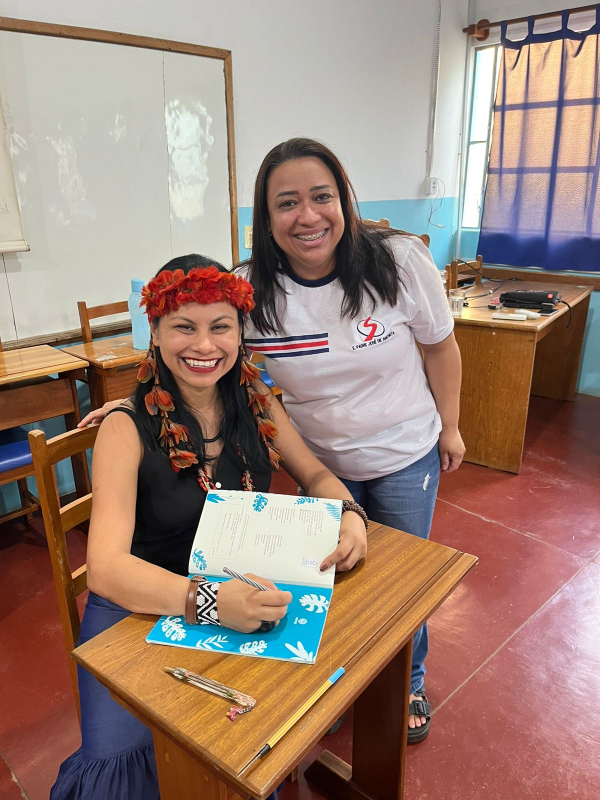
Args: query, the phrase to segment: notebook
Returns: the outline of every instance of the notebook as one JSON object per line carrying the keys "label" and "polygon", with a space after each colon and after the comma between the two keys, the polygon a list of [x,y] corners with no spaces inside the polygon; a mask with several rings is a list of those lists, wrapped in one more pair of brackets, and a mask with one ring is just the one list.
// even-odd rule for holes
{"label": "notebook", "polygon": [[271,580],[280,588],[293,594],[286,616],[271,632],[246,634],[215,625],[187,625],[183,616],[162,616],[145,639],[149,643],[311,664],[315,663],[333,591],[335,566],[322,573],[318,569],[323,559],[335,549],[338,541],[342,509],[342,500],[237,491],[209,491],[192,547],[188,569],[191,574],[200,574],[212,581],[230,580],[222,571],[225,566],[241,573],[251,573]]}

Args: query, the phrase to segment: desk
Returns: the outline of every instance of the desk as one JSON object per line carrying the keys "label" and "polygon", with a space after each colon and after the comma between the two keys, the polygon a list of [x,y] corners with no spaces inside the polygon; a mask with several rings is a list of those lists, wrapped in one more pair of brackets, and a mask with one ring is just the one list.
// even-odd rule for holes
{"label": "desk", "polygon": [[[455,334],[462,356],[463,371],[459,428],[466,446],[466,461],[516,473],[520,472],[530,394],[565,400],[573,400],[582,348],[591,287],[562,284],[550,279],[544,288],[559,291],[572,308],[572,324],[567,328],[569,309],[563,305],[552,315],[533,320],[519,321],[492,320],[493,311],[486,307],[491,297],[473,300],[473,306],[464,309],[462,318],[455,319]],[[493,296],[509,290],[540,290],[540,282],[521,282],[502,285]],[[469,294],[480,295],[481,286]]]}
{"label": "desk", "polygon": [[[81,419],[75,383],[76,379],[84,379],[84,372],[87,362],[68,354],[64,351],[47,345],[0,352],[0,430],[6,429],[63,415],[67,430],[74,428]],[[91,490],[85,453],[71,459],[78,496],[82,496]]]}
{"label": "desk", "polygon": [[132,343],[132,336],[129,334],[64,348],[64,352],[89,362],[88,373],[88,379],[92,409],[99,408],[107,401],[128,397],[136,386],[137,366],[145,356],[146,352],[134,349]]}
{"label": "desk", "polygon": [[[455,588],[478,560],[473,556],[375,524],[369,534],[369,556],[355,571],[338,576],[316,665],[307,665],[149,645],[144,641],[156,618],[134,614],[75,650],[74,658],[109,688],[115,698],[153,730],[162,800],[181,800],[190,796],[190,787],[203,787],[197,794],[207,800],[227,800],[233,792],[245,797],[265,798],[297,764],[347,708],[354,702],[353,768],[326,751],[306,773],[323,790],[345,800],[402,800],[412,646],[411,636]],[[165,666],[182,666],[247,692],[258,700],[255,709],[232,724],[226,717],[228,702],[176,681],[161,670]],[[270,753],[240,776],[240,771],[282,723],[341,665],[346,673],[281,740]]]}

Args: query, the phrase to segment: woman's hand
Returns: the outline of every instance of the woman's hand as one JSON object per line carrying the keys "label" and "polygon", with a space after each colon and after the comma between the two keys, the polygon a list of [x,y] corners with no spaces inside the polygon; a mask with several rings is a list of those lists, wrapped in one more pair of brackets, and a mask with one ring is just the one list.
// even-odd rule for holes
{"label": "woman's hand", "polygon": [[347,511],[342,514],[339,543],[335,551],[325,558],[320,567],[321,572],[336,564],[336,571],[346,571],[352,569],[358,561],[366,556],[367,548],[367,536],[365,526],[361,517],[353,511]]}
{"label": "woman's hand", "polygon": [[440,467],[442,473],[449,473],[458,469],[463,459],[466,449],[457,427],[453,428],[443,428],[440,434],[438,443],[440,458]]}
{"label": "woman's hand", "polygon": [[102,422],[109,412],[123,403],[124,399],[120,399],[113,401],[109,401],[102,406],[101,408],[93,410],[86,415],[77,425],[78,428],[84,428],[90,425],[99,424]]}
{"label": "woman's hand", "polygon": [[276,625],[287,614],[287,606],[293,600],[290,592],[278,590],[273,582],[252,574],[246,575],[271,590],[266,592],[255,588],[238,580],[234,579],[222,583],[217,594],[217,608],[220,624],[226,627],[245,633],[251,633],[258,629],[263,621],[274,621]]}

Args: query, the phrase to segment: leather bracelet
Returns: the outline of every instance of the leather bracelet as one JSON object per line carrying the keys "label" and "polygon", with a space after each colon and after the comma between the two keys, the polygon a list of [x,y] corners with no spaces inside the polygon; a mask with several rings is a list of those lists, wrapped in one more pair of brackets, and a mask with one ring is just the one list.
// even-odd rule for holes
{"label": "leather bracelet", "polygon": [[186,624],[194,625],[198,623],[196,611],[196,601],[198,586],[201,583],[205,582],[206,580],[203,576],[195,575],[190,580],[186,597],[184,614]]}
{"label": "leather bracelet", "polygon": [[359,504],[352,500],[342,500],[342,513],[348,511],[352,511],[359,515],[363,521],[365,526],[365,530],[368,530],[369,524],[369,520],[365,511]]}

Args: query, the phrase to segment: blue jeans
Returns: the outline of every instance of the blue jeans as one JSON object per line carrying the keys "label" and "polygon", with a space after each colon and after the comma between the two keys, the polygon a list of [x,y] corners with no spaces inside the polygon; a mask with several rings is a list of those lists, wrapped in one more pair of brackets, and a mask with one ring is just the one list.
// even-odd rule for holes
{"label": "blue jeans", "polygon": [[[356,481],[341,479],[352,494],[355,501],[363,507],[371,520],[409,533],[424,539],[429,538],[440,475],[440,462],[437,442],[429,453],[408,467],[383,477],[365,481]],[[411,679],[411,694],[423,686],[425,671],[424,661],[428,650],[428,633],[426,623],[414,634]]]}

